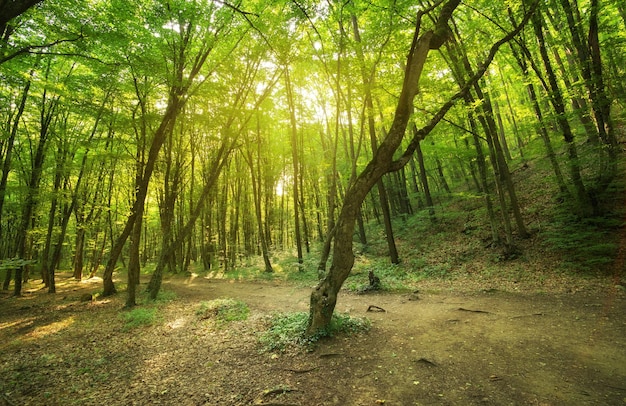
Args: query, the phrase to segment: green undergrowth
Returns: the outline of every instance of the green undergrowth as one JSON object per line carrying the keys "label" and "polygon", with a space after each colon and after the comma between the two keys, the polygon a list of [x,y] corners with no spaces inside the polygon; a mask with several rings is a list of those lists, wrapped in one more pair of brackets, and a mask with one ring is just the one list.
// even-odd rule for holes
{"label": "green undergrowth", "polygon": [[556,208],[553,221],[541,234],[543,238],[553,249],[562,254],[563,261],[561,266],[564,270],[579,273],[606,273],[610,272],[619,246],[618,233],[615,231],[624,226],[624,220],[616,214],[609,214],[604,216],[581,219],[577,218],[571,211],[564,208]]}
{"label": "green undergrowth", "polygon": [[219,323],[226,323],[234,321],[241,321],[247,319],[250,311],[248,305],[242,301],[229,298],[221,298],[213,300],[201,302],[195,312],[200,319],[214,318]]}
{"label": "green undergrowth", "polygon": [[148,292],[143,292],[138,297],[138,306],[126,310],[121,313],[119,317],[123,322],[122,331],[128,331],[143,327],[153,326],[162,320],[161,307],[177,299],[176,293],[161,289],[155,300],[150,300]]}
{"label": "green undergrowth", "polygon": [[[500,281],[531,281],[563,274],[574,276],[601,276],[611,273],[619,242],[620,231],[625,225],[626,216],[623,205],[624,179],[616,179],[610,189],[599,197],[604,215],[590,218],[579,218],[572,199],[560,195],[552,179],[551,167],[545,158],[523,161],[518,158],[510,164],[520,204],[522,219],[531,238],[519,238],[517,227],[513,222],[513,247],[505,246],[503,225],[499,225],[500,242],[494,240],[483,196],[474,190],[473,185],[451,184],[453,193],[435,193],[434,215],[427,209],[414,206],[412,214],[395,214],[393,221],[393,230],[401,264],[391,264],[387,242],[381,219],[369,218],[365,224],[366,243],[360,242],[356,233],[354,237],[355,264],[343,286],[347,291],[360,292],[368,290],[369,282],[368,275],[371,270],[380,279],[382,291],[404,291],[416,288],[423,280],[448,281],[467,277],[488,283]],[[318,283],[318,265],[321,255],[321,241],[311,243],[311,251],[304,254],[303,264],[297,262],[295,250],[273,252],[271,259],[274,273],[264,272],[262,257],[255,257],[233,270],[224,273],[224,277],[238,280],[288,282],[303,287],[312,287]],[[501,224],[502,214],[496,196],[492,193],[496,221]],[[332,256],[326,264],[329,269],[332,262]]]}
{"label": "green undergrowth", "polygon": [[332,337],[341,334],[356,334],[368,331],[371,326],[369,319],[363,318],[352,317],[346,314],[334,314],[328,327],[312,337],[307,337],[305,333],[308,321],[308,313],[302,312],[296,312],[292,313],[277,313],[270,316],[268,320],[268,329],[260,335],[259,341],[265,351],[284,351],[291,347],[300,348],[306,348],[311,349],[316,342],[325,337]]}
{"label": "green undergrowth", "polygon": [[121,329],[126,332],[132,330],[142,327],[151,326],[161,319],[157,308],[153,306],[148,307],[137,307],[120,313],[120,317],[124,323]]}

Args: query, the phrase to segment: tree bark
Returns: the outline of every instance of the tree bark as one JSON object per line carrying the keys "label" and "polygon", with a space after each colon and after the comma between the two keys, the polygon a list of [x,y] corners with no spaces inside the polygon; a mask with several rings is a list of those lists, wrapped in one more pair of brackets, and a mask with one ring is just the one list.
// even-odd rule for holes
{"label": "tree bark", "polygon": [[205,181],[201,194],[196,203],[193,207],[193,211],[190,215],[190,217],[174,240],[162,249],[154,272],[151,278],[147,289],[152,300],[156,299],[161,286],[162,278],[164,269],[167,263],[167,260],[173,251],[180,247],[189,236],[193,230],[195,223],[202,213],[204,207],[216,185],[223,168],[234,145],[227,146],[223,144],[218,153],[209,171],[210,176]]}
{"label": "tree bark", "polygon": [[[27,251],[28,239],[28,231],[32,226],[35,209],[39,201],[40,184],[47,147],[47,142],[51,131],[51,127],[57,114],[57,108],[59,104],[60,96],[49,98],[47,90],[43,92],[41,103],[39,138],[34,156],[32,157],[31,168],[32,168],[27,185],[28,189],[18,231],[16,246],[18,258],[24,259]],[[25,270],[26,265],[18,267],[15,271],[15,275],[14,296],[21,296],[23,274]],[[46,78],[49,78],[50,66],[49,61],[46,71]],[[67,76],[71,75],[73,66]]]}
{"label": "tree bark", "polygon": [[0,37],[7,41],[11,30],[9,22],[13,19],[21,15],[34,6],[43,1],[44,0],[11,0],[0,2]]}
{"label": "tree bark", "polygon": [[[261,172],[261,151],[260,126],[257,116],[257,138],[254,143],[256,146],[256,159],[252,158],[251,146],[248,142],[248,146],[246,160],[250,169],[255,215],[258,236],[261,247],[261,252],[264,263],[264,271],[270,273],[274,272],[269,256],[269,246],[264,231],[262,211]],[[258,162],[256,168],[254,162]]]}
{"label": "tree bark", "polygon": [[115,241],[111,250],[109,256],[103,276],[103,296],[107,296],[117,293],[112,278],[118,259],[126,242],[132,231],[137,217],[143,213],[149,183],[161,148],[171,127],[175,122],[180,109],[182,106],[181,99],[183,91],[174,87],[171,90],[167,107],[159,126],[156,131],[149,151],[147,160],[140,179],[138,179],[136,186],[135,198],[131,210],[131,212],[126,221],[124,228]]}
{"label": "tree bark", "polygon": [[[373,77],[367,74],[367,70],[365,64],[365,60],[361,44],[361,37],[356,16],[351,16],[356,46],[357,56],[361,66],[361,73],[365,95],[365,103],[371,150],[374,156],[378,147],[374,117],[374,110],[372,94],[371,90]],[[382,177],[378,181],[376,185],[378,193],[380,206],[382,211],[386,238],[390,260],[391,264],[399,264],[400,260],[395,241],[391,219],[388,195]],[[356,168],[355,164],[352,168]]]}

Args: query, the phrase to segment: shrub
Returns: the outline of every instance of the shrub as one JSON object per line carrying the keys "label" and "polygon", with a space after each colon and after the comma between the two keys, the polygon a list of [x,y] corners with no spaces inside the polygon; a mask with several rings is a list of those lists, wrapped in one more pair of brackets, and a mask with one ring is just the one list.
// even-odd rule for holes
{"label": "shrub", "polygon": [[260,336],[259,340],[265,351],[271,351],[278,350],[283,351],[291,346],[301,347],[302,346],[310,346],[319,340],[324,337],[331,337],[341,333],[354,334],[364,332],[369,330],[371,326],[369,319],[352,317],[346,314],[334,314],[329,327],[312,337],[306,337],[305,333],[308,321],[308,313],[304,312],[297,312],[293,313],[278,313],[271,316],[269,320],[269,328]]}

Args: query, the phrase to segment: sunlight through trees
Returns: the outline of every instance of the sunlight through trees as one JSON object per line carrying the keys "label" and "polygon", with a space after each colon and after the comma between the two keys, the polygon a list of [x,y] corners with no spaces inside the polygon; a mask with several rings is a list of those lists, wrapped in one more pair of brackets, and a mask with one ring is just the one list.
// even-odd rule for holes
{"label": "sunlight through trees", "polygon": [[275,273],[274,254],[286,251],[293,259],[293,272],[303,272],[305,256],[316,255],[320,282],[312,294],[308,334],[313,334],[331,321],[338,292],[354,264],[354,244],[367,245],[370,224],[382,225],[391,264],[403,262],[394,237],[394,222],[424,210],[434,226],[445,214],[438,204],[460,193],[481,199],[490,233],[488,245],[502,248],[506,256],[518,255],[517,243],[531,234],[513,173],[538,161],[548,162],[553,200],[567,203],[578,220],[603,215],[607,197],[617,177],[626,97],[626,18],[620,0],[565,0],[505,2],[484,1],[261,1],[182,0],[92,1],[88,7],[74,0],[8,2],[0,6],[0,258],[4,288],[21,295],[22,281],[40,277],[54,293],[56,272],[70,269],[76,279],[97,275],[103,278],[103,295],[113,295],[123,284],[128,308],[134,306],[142,277],[148,279],[151,297],[158,295],[164,273],[228,272],[259,257],[259,272]]}

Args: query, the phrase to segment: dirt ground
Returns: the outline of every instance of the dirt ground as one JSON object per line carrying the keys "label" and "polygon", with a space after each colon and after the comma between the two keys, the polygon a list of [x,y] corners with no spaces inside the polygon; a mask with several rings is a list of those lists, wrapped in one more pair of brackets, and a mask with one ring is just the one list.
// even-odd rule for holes
{"label": "dirt ground", "polygon": [[[98,279],[80,282],[60,278],[58,295],[49,295],[35,283],[28,284],[26,297],[16,299],[3,292],[0,296],[0,405],[23,405],[378,405],[626,405],[626,292],[608,279],[555,292],[529,290],[514,291],[475,289],[462,282],[425,283],[417,293],[341,293],[336,311],[371,319],[371,331],[353,336],[341,336],[323,341],[312,351],[263,352],[258,339],[271,312],[307,311],[310,288],[281,283],[239,282],[199,278],[167,280],[163,289],[177,293],[175,300],[159,305],[159,321],[152,326],[126,330],[120,317],[124,296],[81,303],[80,295],[101,289]],[[227,297],[244,300],[251,310],[248,320],[221,325],[197,317],[196,312],[200,302]],[[386,311],[366,312],[371,304]]]}

